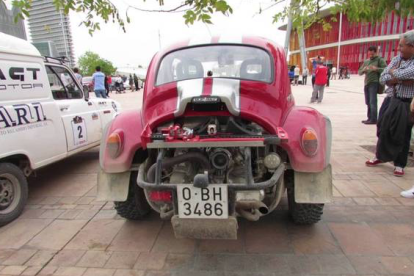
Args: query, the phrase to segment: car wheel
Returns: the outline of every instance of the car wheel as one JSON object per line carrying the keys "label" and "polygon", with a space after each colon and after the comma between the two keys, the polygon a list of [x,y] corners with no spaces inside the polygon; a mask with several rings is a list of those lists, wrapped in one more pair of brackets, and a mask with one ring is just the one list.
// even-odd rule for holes
{"label": "car wheel", "polygon": [[0,166],[0,226],[6,225],[18,217],[22,212],[27,201],[28,195],[28,186],[26,178],[24,174],[20,168],[13,164],[9,163],[1,163]]}
{"label": "car wheel", "polygon": [[137,176],[137,171],[131,173],[129,188],[128,196],[126,201],[122,202],[114,202],[114,206],[117,212],[121,217],[132,220],[139,220],[143,218],[150,212],[151,208],[148,203],[145,196],[144,190],[138,186],[136,182]]}
{"label": "car wheel", "polygon": [[324,204],[317,204],[297,203],[295,202],[294,191],[294,186],[287,187],[288,202],[289,210],[289,214],[294,223],[303,225],[307,225],[314,224],[320,221],[323,214]]}

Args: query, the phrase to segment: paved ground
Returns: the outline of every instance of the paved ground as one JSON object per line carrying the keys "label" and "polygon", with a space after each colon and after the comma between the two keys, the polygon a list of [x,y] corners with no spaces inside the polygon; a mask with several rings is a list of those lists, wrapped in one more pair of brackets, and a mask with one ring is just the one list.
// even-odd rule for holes
{"label": "paved ground", "polygon": [[[323,103],[313,106],[331,118],[334,130],[332,162],[334,172],[335,202],[326,206],[323,221],[312,227],[295,226],[288,221],[285,201],[277,211],[256,223],[240,220],[239,239],[235,241],[209,241],[175,240],[169,222],[163,222],[154,214],[144,221],[132,222],[117,217],[112,204],[95,200],[98,163],[98,150],[94,149],[41,170],[30,181],[30,201],[22,217],[0,230],[0,275],[65,275],[70,276],[131,275],[190,275],[195,276],[246,275],[414,275],[414,200],[406,200],[399,197],[400,190],[411,187],[414,182],[414,169],[408,168],[405,178],[397,178],[392,175],[392,166],[387,164],[377,168],[366,168],[363,162],[373,154],[368,150],[375,145],[375,126],[365,126],[359,122],[366,118],[362,90],[362,78],[354,77],[350,80],[334,81],[326,93]],[[112,96],[123,104],[124,108],[133,108],[139,105],[140,92]],[[297,105],[307,105],[310,97],[310,86],[293,87]]]}

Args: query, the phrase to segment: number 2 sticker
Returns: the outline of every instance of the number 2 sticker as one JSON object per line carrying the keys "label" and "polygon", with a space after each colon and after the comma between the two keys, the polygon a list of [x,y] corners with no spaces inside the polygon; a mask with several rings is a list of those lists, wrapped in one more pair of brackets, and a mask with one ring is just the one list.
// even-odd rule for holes
{"label": "number 2 sticker", "polygon": [[72,123],[73,138],[74,146],[81,146],[87,143],[87,135],[85,119],[84,119],[81,117],[77,116],[73,118]]}

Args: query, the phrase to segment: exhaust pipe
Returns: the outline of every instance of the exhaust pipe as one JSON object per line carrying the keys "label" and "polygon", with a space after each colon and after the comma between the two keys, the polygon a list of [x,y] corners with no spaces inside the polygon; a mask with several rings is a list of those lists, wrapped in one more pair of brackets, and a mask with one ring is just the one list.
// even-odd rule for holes
{"label": "exhaust pipe", "polygon": [[259,220],[260,217],[269,213],[269,209],[268,208],[263,202],[259,201],[238,201],[240,202],[236,202],[236,210],[239,215],[251,221],[255,221]]}

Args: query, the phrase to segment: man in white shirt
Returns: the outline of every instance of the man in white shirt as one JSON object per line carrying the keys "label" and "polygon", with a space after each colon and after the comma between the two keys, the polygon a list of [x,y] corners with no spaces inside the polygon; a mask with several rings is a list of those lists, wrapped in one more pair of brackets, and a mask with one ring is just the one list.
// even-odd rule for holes
{"label": "man in white shirt", "polygon": [[300,74],[300,69],[298,65],[296,65],[294,71],[294,85],[298,85],[298,82]]}
{"label": "man in white shirt", "polygon": [[73,69],[76,80],[82,85],[82,76],[79,72],[79,69],[77,68],[75,68]]}
{"label": "man in white shirt", "polygon": [[336,81],[337,72],[337,68],[336,67],[332,67],[332,74],[331,78],[332,80],[335,79]]}

